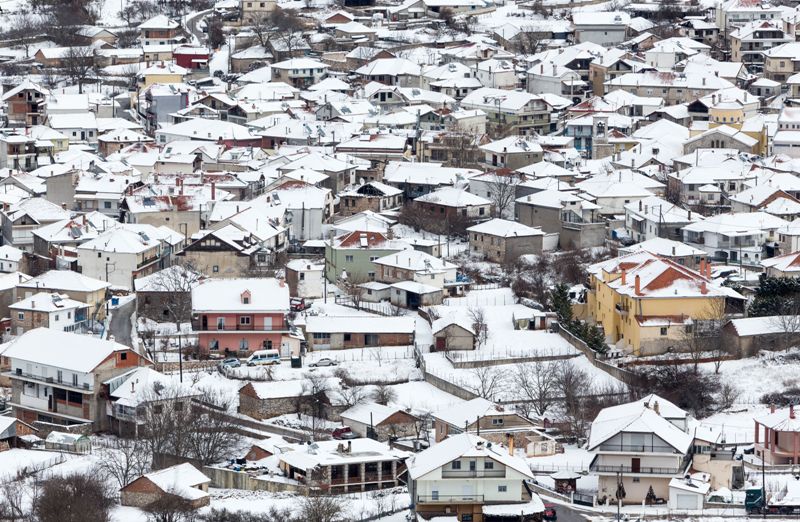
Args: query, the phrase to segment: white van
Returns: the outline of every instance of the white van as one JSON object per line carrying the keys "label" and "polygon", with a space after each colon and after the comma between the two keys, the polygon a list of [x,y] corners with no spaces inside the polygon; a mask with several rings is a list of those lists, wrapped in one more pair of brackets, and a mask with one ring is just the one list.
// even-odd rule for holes
{"label": "white van", "polygon": [[279,351],[275,349],[269,350],[259,350],[252,353],[246,361],[247,366],[262,365],[275,365],[280,364],[280,355]]}

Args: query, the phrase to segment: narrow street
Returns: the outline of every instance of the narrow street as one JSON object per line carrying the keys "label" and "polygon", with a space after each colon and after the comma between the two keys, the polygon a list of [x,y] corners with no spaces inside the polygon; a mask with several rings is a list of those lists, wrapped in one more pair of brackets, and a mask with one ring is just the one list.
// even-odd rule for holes
{"label": "narrow street", "polygon": [[132,346],[131,333],[131,317],[136,308],[136,300],[134,299],[112,311],[112,316],[109,327],[109,335],[113,335],[118,343],[128,346]]}

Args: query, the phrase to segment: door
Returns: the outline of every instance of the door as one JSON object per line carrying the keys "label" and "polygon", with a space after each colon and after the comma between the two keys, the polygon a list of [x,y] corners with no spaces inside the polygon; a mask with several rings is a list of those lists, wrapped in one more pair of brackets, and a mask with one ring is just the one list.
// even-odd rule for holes
{"label": "door", "polygon": [[467,484],[462,486],[462,499],[465,500],[471,500],[474,498],[474,494],[473,485],[471,484]]}
{"label": "door", "polygon": [[436,340],[436,346],[435,346],[437,351],[441,351],[446,349],[446,338],[442,337],[437,337]]}
{"label": "door", "polygon": [[693,495],[689,494],[677,494],[677,509],[681,509],[692,510],[698,509],[698,496]]}
{"label": "door", "polygon": [[640,458],[632,458],[631,461],[631,472],[635,473],[639,473],[641,468],[640,467]]}

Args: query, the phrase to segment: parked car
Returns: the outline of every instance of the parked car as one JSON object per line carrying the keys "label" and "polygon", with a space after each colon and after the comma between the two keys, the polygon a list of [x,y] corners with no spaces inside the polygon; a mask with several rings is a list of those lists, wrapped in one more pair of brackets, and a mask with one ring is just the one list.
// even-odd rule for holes
{"label": "parked car", "polygon": [[290,310],[296,312],[305,310],[308,306],[304,298],[290,298]]}
{"label": "parked car", "polygon": [[259,350],[252,353],[246,362],[248,366],[263,365],[276,365],[280,364],[280,354],[278,350],[273,349],[269,350]]}
{"label": "parked car", "polygon": [[556,510],[554,505],[549,503],[545,505],[545,510],[543,514],[543,519],[549,522],[557,521],[557,515]]}
{"label": "parked car", "polygon": [[229,368],[238,368],[242,365],[241,364],[240,360],[236,358],[228,358],[224,360],[220,363],[220,367]]}
{"label": "parked car", "polygon": [[328,358],[322,358],[314,362],[309,364],[308,367],[325,367],[334,366],[338,365],[338,362],[332,359]]}
{"label": "parked car", "polygon": [[346,440],[358,438],[357,434],[353,432],[349,426],[343,426],[333,430],[332,434],[332,438],[340,440]]}

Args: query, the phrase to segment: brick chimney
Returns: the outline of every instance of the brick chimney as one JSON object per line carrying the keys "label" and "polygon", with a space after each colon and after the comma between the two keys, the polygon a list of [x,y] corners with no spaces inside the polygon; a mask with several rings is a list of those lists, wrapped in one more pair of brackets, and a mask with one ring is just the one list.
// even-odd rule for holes
{"label": "brick chimney", "polygon": [[794,408],[793,404],[789,406],[789,418],[791,419],[795,419],[795,415]]}
{"label": "brick chimney", "polygon": [[625,269],[624,268],[621,272],[621,283],[622,285],[626,285],[626,276],[627,274]]}
{"label": "brick chimney", "polygon": [[700,264],[699,271],[701,275],[705,276],[706,268],[706,261],[704,257],[702,260],[701,258]]}
{"label": "brick chimney", "polygon": [[700,288],[700,293],[704,295],[708,293],[707,285],[706,281],[701,281]]}
{"label": "brick chimney", "polygon": [[216,183],[212,181],[211,184],[211,200],[214,201],[216,200]]}
{"label": "brick chimney", "polygon": [[769,406],[770,410],[770,413],[775,413],[775,411],[776,409],[774,404],[770,404]]}
{"label": "brick chimney", "polygon": [[635,295],[639,296],[640,294],[641,296],[640,283],[640,276],[637,274],[635,277]]}

